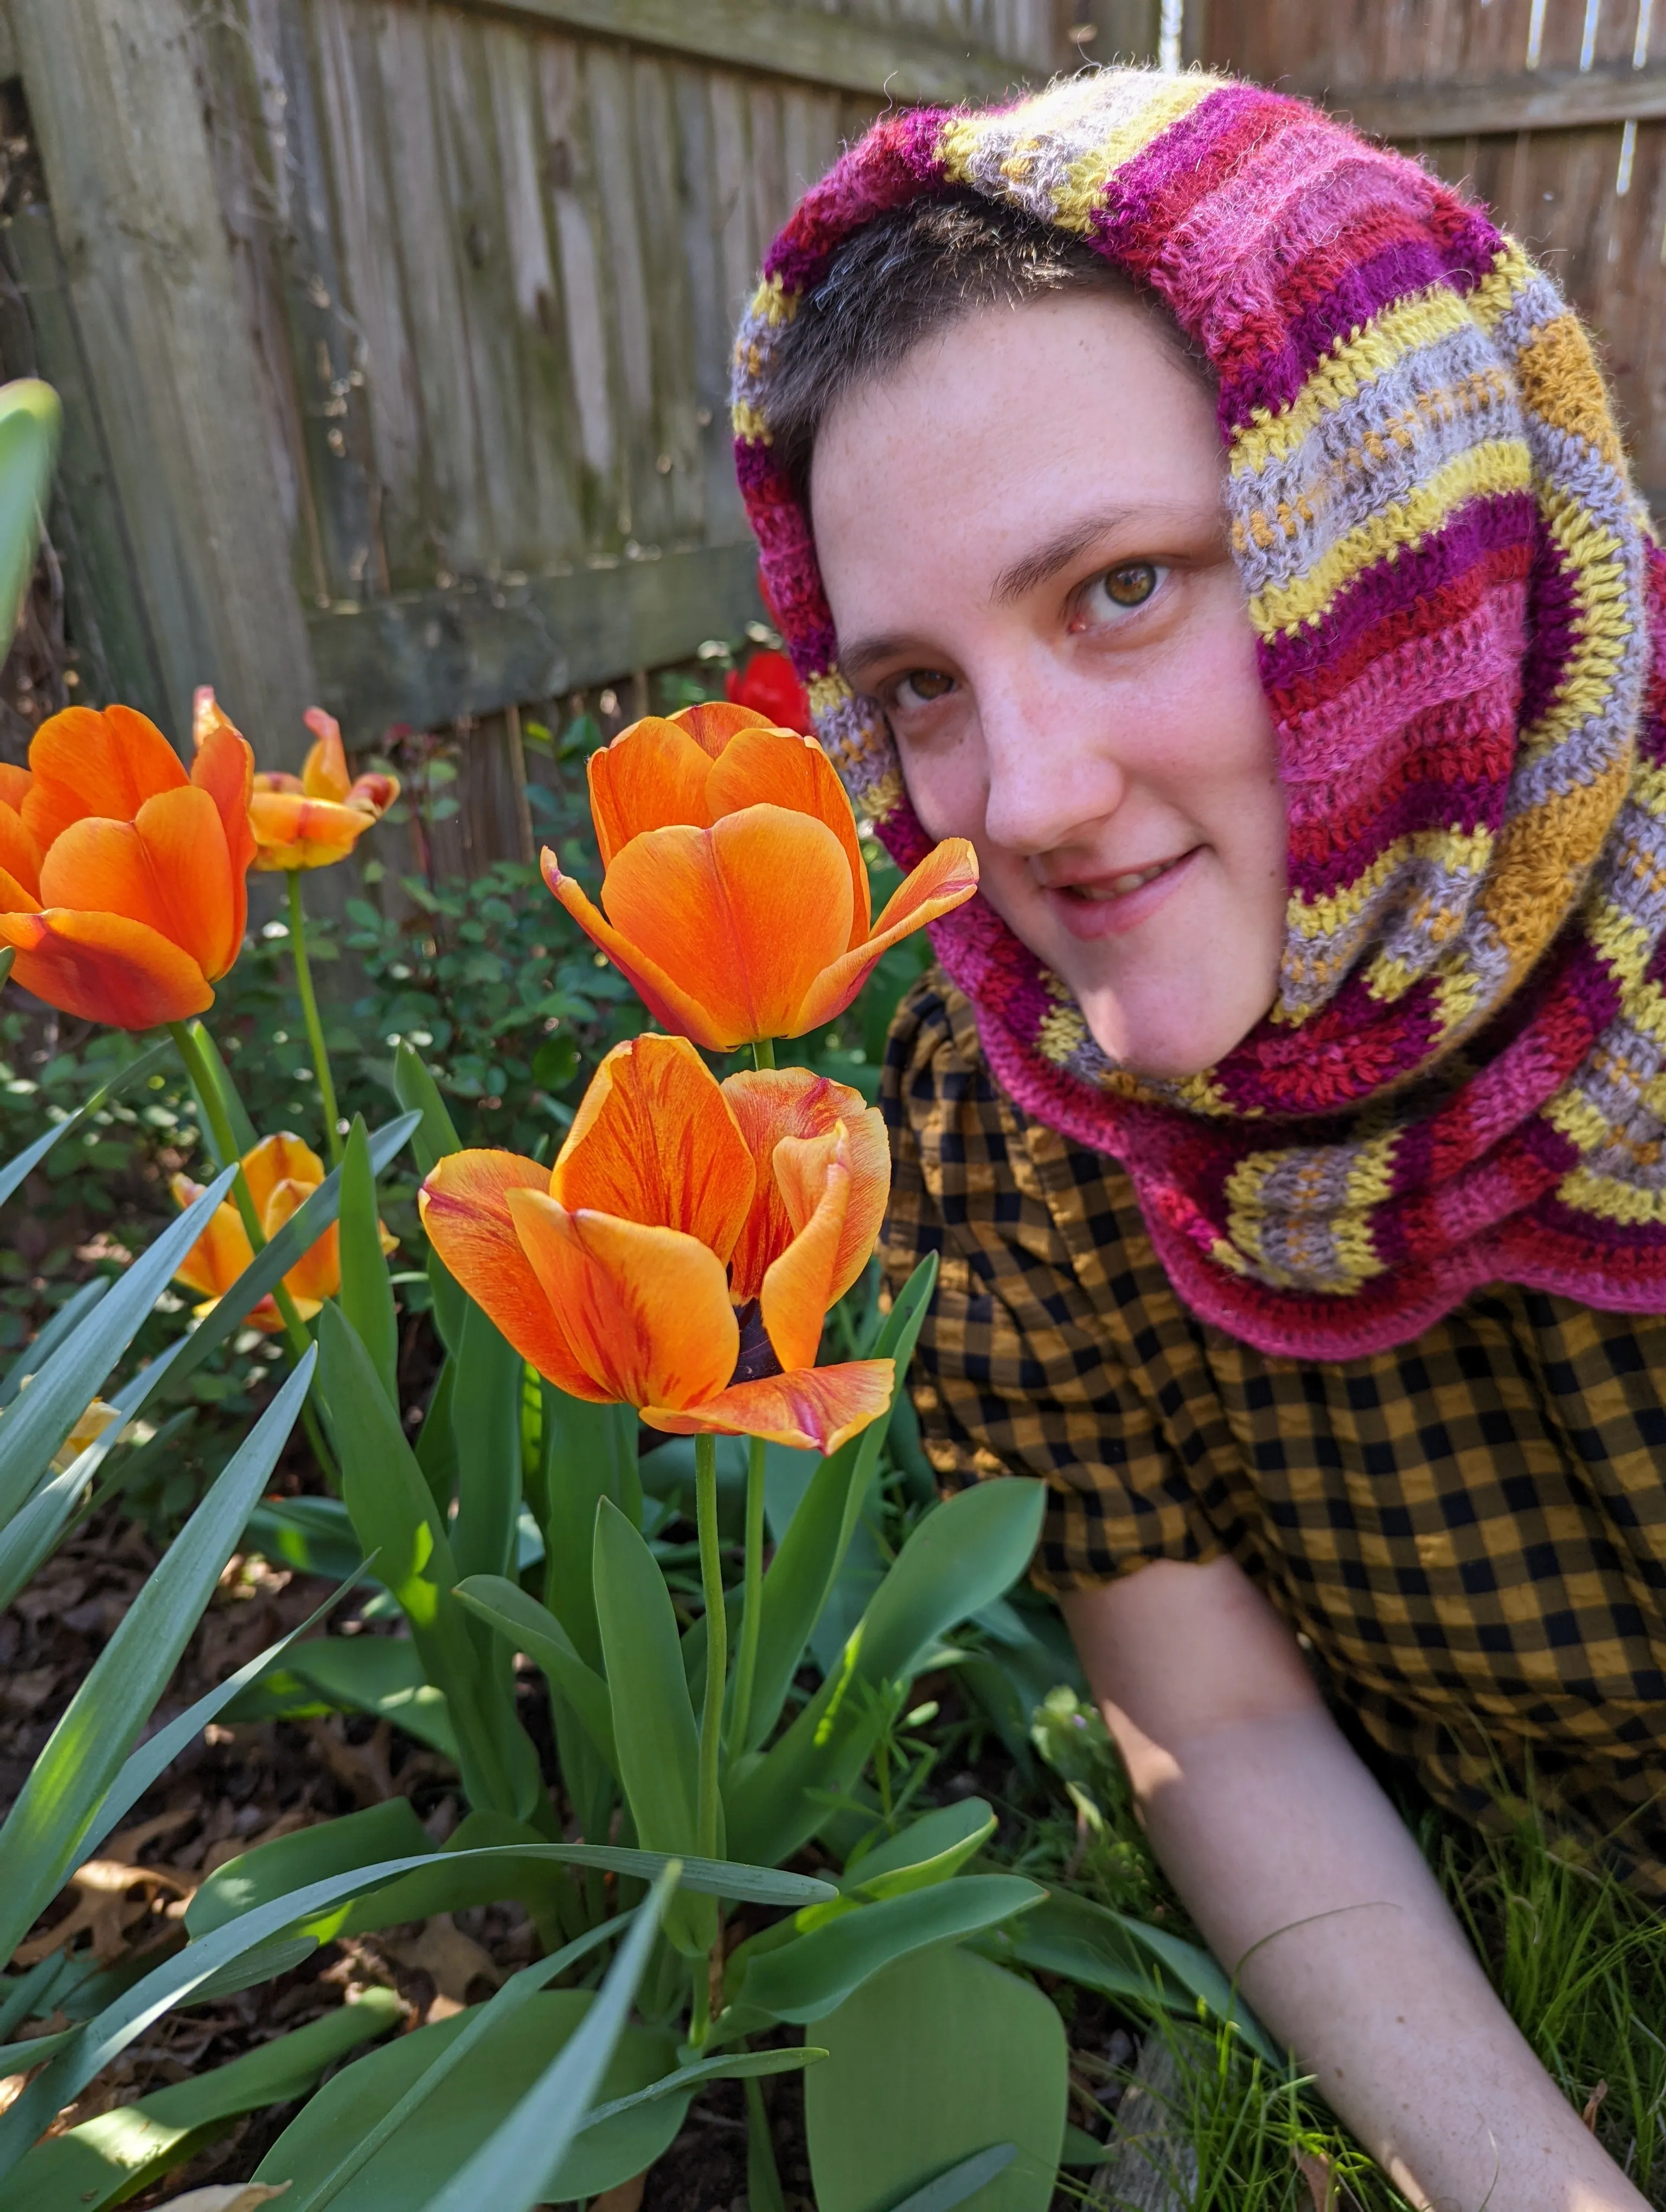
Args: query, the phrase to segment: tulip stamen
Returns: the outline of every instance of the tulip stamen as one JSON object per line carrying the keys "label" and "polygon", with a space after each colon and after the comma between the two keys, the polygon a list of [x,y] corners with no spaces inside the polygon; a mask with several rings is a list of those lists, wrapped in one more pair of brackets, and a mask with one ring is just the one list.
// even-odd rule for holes
{"label": "tulip stamen", "polygon": [[755,1297],[737,1309],[737,1319],[740,1330],[739,1354],[729,1387],[772,1377],[783,1372],[779,1358],[765,1329],[759,1300]]}

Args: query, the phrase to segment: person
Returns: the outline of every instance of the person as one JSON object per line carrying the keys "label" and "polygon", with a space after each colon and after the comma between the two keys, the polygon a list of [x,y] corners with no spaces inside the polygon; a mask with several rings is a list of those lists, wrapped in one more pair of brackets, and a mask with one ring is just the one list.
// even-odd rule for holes
{"label": "person", "polygon": [[1644,2203],[1548,2077],[1499,2004],[1371,1766],[1403,1763],[1439,1802],[1479,1821],[1536,1802],[1560,1839],[1665,1896],[1666,1429],[1666,570],[1634,490],[1591,345],[1549,278],[1462,194],[1300,101],[1216,76],[1088,71],[1004,111],[889,114],[807,194],[772,248],[734,354],[736,459],[770,603],[851,795],[900,865],[952,833],[976,845],[981,894],[933,931],[939,962],[898,1010],[883,1079],[896,1170],[885,1259],[893,1285],[927,1251],[942,1264],[913,1382],[927,1444],[945,1481],[1040,1475],[1050,1493],[1037,1573],[1058,1595],[1161,1861],[1216,1953],[1401,2190],[1420,2206],[1608,2212]]}

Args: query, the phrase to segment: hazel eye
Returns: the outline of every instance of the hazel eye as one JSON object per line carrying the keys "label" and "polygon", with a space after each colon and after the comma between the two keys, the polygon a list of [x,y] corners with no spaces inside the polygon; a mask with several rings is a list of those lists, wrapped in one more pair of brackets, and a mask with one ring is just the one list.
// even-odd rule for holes
{"label": "hazel eye", "polygon": [[1110,623],[1146,604],[1155,595],[1167,571],[1162,565],[1148,562],[1131,562],[1112,568],[1091,580],[1080,594],[1076,626],[1089,627],[1099,623]]}
{"label": "hazel eye", "polygon": [[894,696],[896,703],[904,709],[928,705],[947,696],[954,688],[954,679],[942,671],[921,669],[909,672],[896,684]]}

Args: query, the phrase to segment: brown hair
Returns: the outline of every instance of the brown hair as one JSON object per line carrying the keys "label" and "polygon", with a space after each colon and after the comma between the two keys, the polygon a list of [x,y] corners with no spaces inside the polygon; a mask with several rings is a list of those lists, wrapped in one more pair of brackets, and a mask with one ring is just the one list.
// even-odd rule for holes
{"label": "brown hair", "polygon": [[1212,374],[1156,296],[1105,260],[1083,239],[970,192],[915,200],[866,224],[839,249],[821,283],[804,297],[780,339],[772,369],[769,404],[770,443],[794,496],[807,508],[814,445],[828,415],[853,389],[895,370],[922,341],[982,308],[1020,307],[1039,299],[1085,292],[1118,299],[1149,315],[1164,342],[1188,369],[1214,386]]}

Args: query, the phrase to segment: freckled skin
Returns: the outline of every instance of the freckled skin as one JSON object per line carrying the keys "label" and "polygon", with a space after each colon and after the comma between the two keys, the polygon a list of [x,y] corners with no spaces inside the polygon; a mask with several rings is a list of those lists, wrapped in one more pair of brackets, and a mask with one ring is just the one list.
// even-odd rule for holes
{"label": "freckled skin", "polygon": [[[915,810],[931,836],[964,836],[977,848],[983,891],[1012,930],[1073,988],[1097,1042],[1121,1064],[1152,1076],[1192,1074],[1221,1059],[1268,1011],[1276,987],[1286,894],[1286,811],[1250,623],[1220,516],[1224,462],[1210,395],[1140,310],[1114,298],[1081,295],[970,316],[838,404],[821,429],[812,472],[812,509],[820,565],[852,683],[879,697],[891,720]],[[1154,863],[1185,863],[1131,896],[1089,897]]]}

